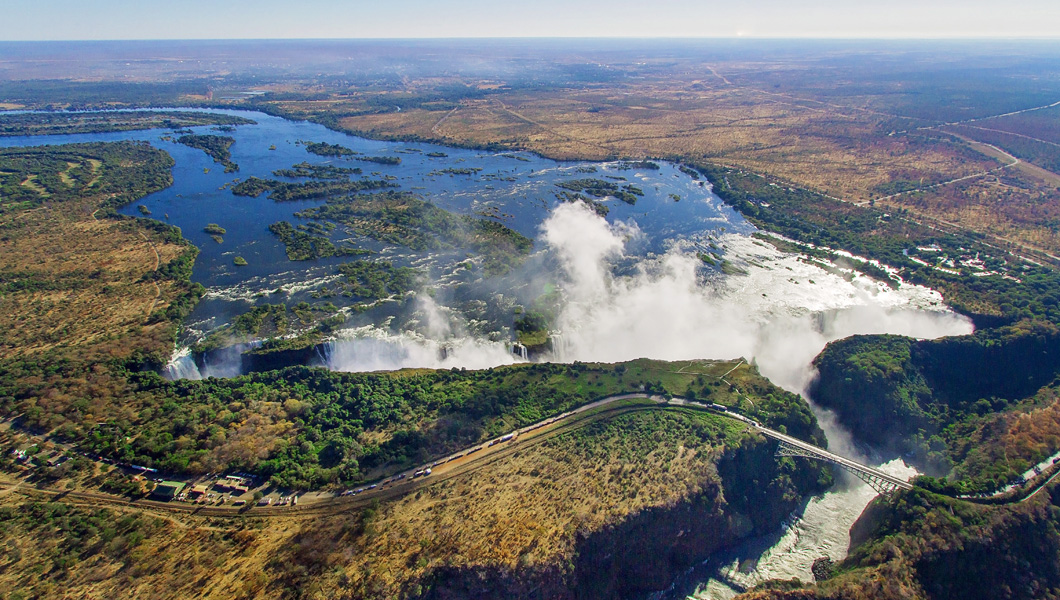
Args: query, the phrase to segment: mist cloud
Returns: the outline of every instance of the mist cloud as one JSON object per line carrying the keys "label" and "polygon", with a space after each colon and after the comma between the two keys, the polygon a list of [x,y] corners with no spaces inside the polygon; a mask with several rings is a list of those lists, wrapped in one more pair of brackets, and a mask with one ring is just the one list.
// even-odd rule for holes
{"label": "mist cloud", "polygon": [[[727,276],[704,268],[687,241],[677,243],[662,256],[637,257],[625,255],[627,243],[644,235],[633,223],[611,224],[579,203],[559,205],[542,224],[540,237],[560,272],[542,275],[559,283],[565,300],[555,325],[563,350],[550,360],[616,362],[645,357],[672,361],[745,358],[756,363],[760,371],[778,386],[802,394],[814,376],[812,361],[828,342],[856,334],[891,333],[927,339],[972,332],[970,321],[945,309],[937,291],[904,283],[896,291],[866,277],[835,272],[752,238],[728,233],[715,241],[724,248],[724,257],[747,273]],[[319,364],[341,371],[372,371],[415,367],[480,369],[515,362],[510,343],[468,335],[461,315],[421,293],[410,329],[398,333],[372,326],[350,331],[325,347]],[[624,275],[614,275],[616,264]]]}
{"label": "mist cloud", "polygon": [[801,394],[813,377],[811,361],[829,341],[860,333],[893,333],[926,339],[972,332],[969,320],[941,308],[941,298],[932,290],[907,284],[894,291],[863,277],[850,281],[755,240],[737,235],[723,236],[728,258],[742,263],[747,275],[704,277],[697,257],[677,245],[663,256],[639,260],[633,275],[614,277],[609,264],[623,257],[624,240],[634,230],[625,225],[613,226],[580,204],[559,205],[542,225],[542,238],[561,266],[563,287],[567,301],[557,321],[565,342],[564,360],[616,362],[644,357],[671,360],[747,358],[756,362],[761,372],[781,387]]}

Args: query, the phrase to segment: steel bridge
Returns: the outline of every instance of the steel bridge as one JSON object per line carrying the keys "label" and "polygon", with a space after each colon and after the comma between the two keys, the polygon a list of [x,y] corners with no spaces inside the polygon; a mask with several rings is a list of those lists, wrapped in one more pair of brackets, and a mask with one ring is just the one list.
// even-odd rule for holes
{"label": "steel bridge", "polygon": [[759,429],[764,435],[778,440],[778,446],[776,454],[780,456],[801,457],[828,462],[844,469],[871,486],[877,493],[888,495],[900,489],[912,489],[912,485],[905,481],[873,468],[829,452],[793,438],[769,430],[765,430]]}

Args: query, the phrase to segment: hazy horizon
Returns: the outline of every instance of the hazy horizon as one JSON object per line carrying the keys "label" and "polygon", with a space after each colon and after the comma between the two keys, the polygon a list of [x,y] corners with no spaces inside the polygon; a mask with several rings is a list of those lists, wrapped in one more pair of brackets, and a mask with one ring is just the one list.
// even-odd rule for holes
{"label": "hazy horizon", "polygon": [[944,0],[927,3],[916,0],[873,1],[856,4],[838,0],[814,0],[796,5],[775,0],[752,0],[740,4],[686,0],[669,0],[649,6],[627,0],[542,0],[532,5],[491,3],[483,0],[453,0],[442,3],[425,0],[397,0],[387,3],[316,0],[295,5],[275,0],[252,2],[237,0],[223,4],[192,0],[167,5],[121,0],[86,3],[69,0],[44,0],[33,3],[15,3],[4,12],[8,23],[19,25],[0,31],[0,41],[94,41],[284,39],[466,39],[489,38],[643,38],[890,39],[1059,39],[1060,7],[1048,0],[1026,0],[1016,9],[983,0]]}

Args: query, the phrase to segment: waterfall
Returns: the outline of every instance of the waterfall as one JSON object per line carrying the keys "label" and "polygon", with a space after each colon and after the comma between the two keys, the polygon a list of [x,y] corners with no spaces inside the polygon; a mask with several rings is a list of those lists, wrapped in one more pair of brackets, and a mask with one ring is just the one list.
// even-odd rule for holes
{"label": "waterfall", "polygon": [[163,370],[163,376],[168,380],[175,380],[188,379],[195,380],[202,379],[203,377],[191,354],[190,349],[186,347],[177,347],[174,352],[170,360]]}
{"label": "waterfall", "polygon": [[563,362],[566,360],[567,350],[567,342],[560,332],[550,332],[549,339],[553,357],[556,362]]}
{"label": "waterfall", "polygon": [[335,341],[333,340],[329,340],[316,346],[315,351],[317,358],[317,365],[326,366],[331,363]]}
{"label": "waterfall", "polygon": [[513,342],[510,346],[510,353],[514,355],[518,355],[522,361],[527,362],[529,361],[528,356],[528,350],[526,346],[518,342]]}
{"label": "waterfall", "polygon": [[190,348],[182,347],[176,349],[170,361],[162,372],[165,378],[172,380],[186,379],[197,380],[212,377],[226,378],[237,377],[243,373],[243,359],[242,354],[246,351],[261,345],[260,339],[251,342],[241,343],[207,352],[197,356],[192,354]]}
{"label": "waterfall", "polygon": [[319,355],[320,365],[335,371],[357,372],[391,370],[406,368],[428,368],[447,369],[457,367],[480,369],[514,363],[513,348],[506,342],[496,342],[470,337],[452,338],[442,342],[409,335],[398,335],[379,330],[363,329],[348,332],[349,337],[344,336],[327,343],[325,352]]}

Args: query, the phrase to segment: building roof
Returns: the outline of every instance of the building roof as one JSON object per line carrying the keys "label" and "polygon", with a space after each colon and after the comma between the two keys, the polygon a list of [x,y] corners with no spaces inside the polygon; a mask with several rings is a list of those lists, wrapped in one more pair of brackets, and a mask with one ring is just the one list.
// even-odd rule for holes
{"label": "building roof", "polygon": [[185,487],[186,483],[175,481],[163,481],[156,486],[152,493],[152,495],[168,498],[173,498]]}

